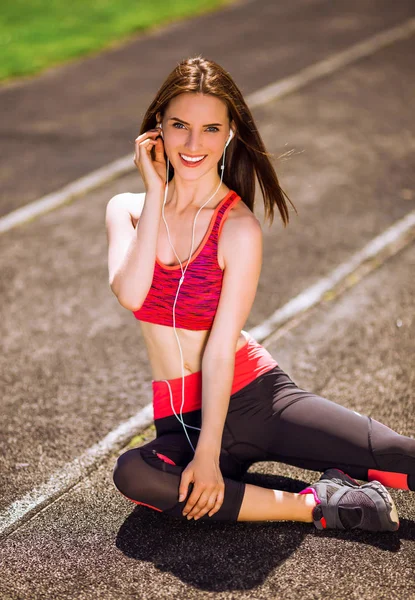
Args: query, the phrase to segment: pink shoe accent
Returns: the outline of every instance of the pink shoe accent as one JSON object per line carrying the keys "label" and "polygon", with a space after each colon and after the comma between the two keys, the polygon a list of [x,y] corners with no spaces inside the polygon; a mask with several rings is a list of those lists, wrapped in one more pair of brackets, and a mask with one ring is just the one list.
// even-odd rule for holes
{"label": "pink shoe accent", "polygon": [[[316,502],[316,506],[321,503],[320,499],[318,498],[317,493],[315,489],[311,487],[308,487],[298,493],[301,494],[309,494],[311,493],[313,495]],[[327,528],[326,520],[324,516],[322,516],[319,520],[320,523],[324,530]],[[315,508],[314,506],[312,513],[313,520],[315,521],[314,512]]]}
{"label": "pink shoe accent", "polygon": [[298,493],[301,494],[306,494],[311,493],[313,494],[317,504],[320,504],[321,502],[317,495],[317,494],[314,488],[308,487]]}

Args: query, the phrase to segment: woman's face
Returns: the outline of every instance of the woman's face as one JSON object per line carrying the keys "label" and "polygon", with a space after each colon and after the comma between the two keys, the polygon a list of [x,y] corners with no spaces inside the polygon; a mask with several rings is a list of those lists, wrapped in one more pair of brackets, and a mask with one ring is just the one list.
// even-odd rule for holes
{"label": "woman's face", "polygon": [[[169,103],[162,120],[165,151],[176,173],[185,179],[197,179],[213,168],[217,174],[217,164],[221,160],[225,144],[229,137],[230,129],[227,107],[223,101],[213,96],[199,93],[183,93],[172,99]],[[186,161],[186,158],[204,158],[199,161]]]}

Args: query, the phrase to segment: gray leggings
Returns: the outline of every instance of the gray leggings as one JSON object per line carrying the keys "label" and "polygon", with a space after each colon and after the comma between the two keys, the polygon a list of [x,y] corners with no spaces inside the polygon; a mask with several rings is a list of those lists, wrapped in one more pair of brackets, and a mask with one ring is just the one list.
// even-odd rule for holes
{"label": "gray leggings", "polygon": [[[200,520],[236,521],[241,507],[245,486],[243,476],[252,464],[259,461],[276,461],[319,472],[335,466],[357,479],[370,480],[372,470],[382,471],[389,475],[389,486],[415,490],[415,439],[401,435],[379,422],[298,387],[278,365],[231,396],[223,433],[220,466],[225,485],[225,495],[221,508],[210,518],[207,513]],[[116,462],[113,475],[115,485],[122,494],[134,502],[185,520],[182,511],[193,488],[191,483],[186,499],[178,503],[178,491],[182,472],[193,457],[193,452],[180,423],[173,415],[155,420],[157,436],[153,441],[123,453]],[[201,427],[201,410],[182,413],[186,424]],[[199,432],[188,428],[188,433],[195,448],[197,443]],[[393,484],[394,479],[401,482],[398,486]]]}

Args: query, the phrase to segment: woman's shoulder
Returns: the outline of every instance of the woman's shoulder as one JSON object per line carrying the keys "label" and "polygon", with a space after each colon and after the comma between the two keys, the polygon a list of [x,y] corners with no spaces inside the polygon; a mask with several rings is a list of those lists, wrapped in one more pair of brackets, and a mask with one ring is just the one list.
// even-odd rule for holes
{"label": "woman's shoulder", "polygon": [[115,195],[111,200],[111,201],[123,206],[131,215],[133,219],[137,220],[141,215],[143,208],[145,200],[145,192],[139,193],[124,192]]}
{"label": "woman's shoulder", "polygon": [[226,213],[226,218],[221,225],[221,232],[219,237],[218,254],[218,261],[221,268],[224,269],[227,255],[234,252],[235,241],[237,237],[245,241],[248,246],[252,244],[258,245],[262,245],[262,228],[259,220],[246,204],[245,204],[240,196],[238,201],[233,204],[231,209]]}
{"label": "woman's shoulder", "polygon": [[251,210],[245,203],[242,197],[238,195],[238,200],[234,202],[230,211],[228,211],[225,223],[229,221],[229,225],[226,229],[231,229],[240,225],[243,227],[251,227],[256,225],[254,224],[260,224],[259,220]]}
{"label": "woman's shoulder", "polygon": [[223,239],[223,246],[232,245],[236,235],[240,235],[247,239],[253,238],[258,241],[262,236],[262,229],[260,221],[248,206],[243,202],[243,198],[238,195],[238,200],[234,202],[231,208],[227,213],[223,224],[221,236]]}

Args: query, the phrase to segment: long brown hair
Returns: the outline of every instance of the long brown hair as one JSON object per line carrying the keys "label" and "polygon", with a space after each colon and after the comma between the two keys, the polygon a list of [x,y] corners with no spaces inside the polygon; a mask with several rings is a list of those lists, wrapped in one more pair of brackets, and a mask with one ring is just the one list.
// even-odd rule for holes
{"label": "long brown hair", "polygon": [[[228,72],[215,62],[199,55],[181,61],[165,80],[146,112],[140,130],[141,134],[157,126],[156,114],[160,113],[162,118],[171,99],[183,93],[200,93],[217,97],[227,104],[229,121],[234,121],[236,126],[236,134],[227,148],[223,180],[228,187],[236,192],[253,213],[255,192],[255,173],[259,182],[265,205],[265,217],[272,225],[274,217],[274,204],[278,207],[284,226],[290,221],[286,197],[296,211],[295,207],[281,187],[275,170],[270,160],[271,154],[267,152],[252,115],[239,89]],[[168,177],[170,181],[174,174],[174,169],[170,163]],[[153,148],[151,157],[155,158]],[[220,176],[220,167],[218,163],[218,173]]]}

